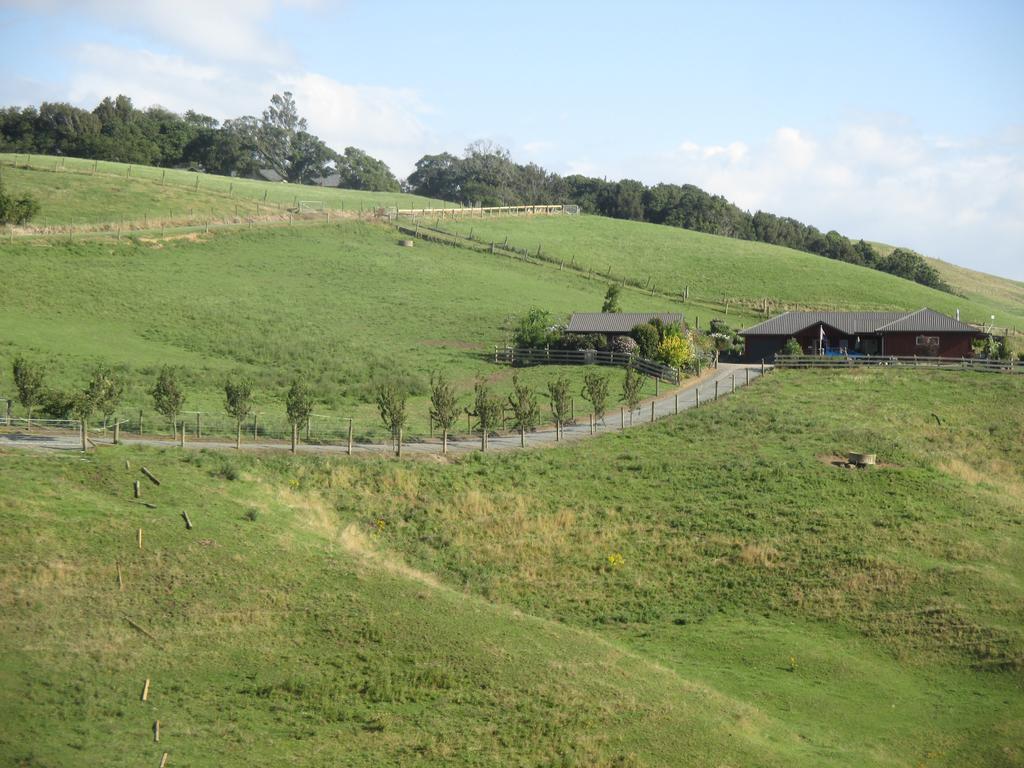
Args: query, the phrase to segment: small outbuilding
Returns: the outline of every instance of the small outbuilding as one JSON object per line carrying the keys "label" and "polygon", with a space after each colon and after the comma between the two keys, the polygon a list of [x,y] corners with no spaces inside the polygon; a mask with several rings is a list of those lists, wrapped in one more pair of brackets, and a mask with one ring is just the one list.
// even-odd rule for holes
{"label": "small outbuilding", "polygon": [[566,333],[585,334],[628,335],[636,326],[658,319],[665,325],[682,324],[683,315],[679,313],[614,313],[599,312],[595,313],[573,313],[566,329]]}
{"label": "small outbuilding", "polygon": [[986,335],[975,327],[954,318],[927,308],[910,312],[787,312],[739,332],[745,341],[745,357],[746,361],[772,360],[790,338],[796,339],[805,353],[815,355],[870,356],[874,355],[897,356],[972,357],[972,341]]}

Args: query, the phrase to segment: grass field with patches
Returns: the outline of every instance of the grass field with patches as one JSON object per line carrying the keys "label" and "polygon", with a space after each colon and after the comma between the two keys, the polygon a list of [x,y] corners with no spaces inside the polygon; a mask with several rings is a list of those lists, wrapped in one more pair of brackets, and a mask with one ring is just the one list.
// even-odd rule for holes
{"label": "grass field with patches", "polygon": [[[507,340],[513,318],[537,306],[565,319],[573,310],[600,310],[606,283],[481,253],[420,242],[413,249],[398,246],[395,232],[382,225],[347,221],[336,225],[296,228],[283,227],[185,238],[66,242],[29,238],[0,246],[6,268],[30,289],[8,291],[3,309],[4,331],[0,344],[0,395],[14,397],[10,363],[19,352],[45,362],[52,386],[81,387],[98,360],[121,368],[130,385],[122,415],[152,408],[147,392],[161,364],[173,364],[187,371],[187,409],[223,413],[223,378],[236,371],[254,378],[263,426],[283,425],[282,397],[294,376],[305,375],[320,399],[315,413],[355,419],[357,435],[383,436],[373,396],[376,383],[396,378],[411,390],[409,435],[425,435],[428,430],[427,388],[431,371],[442,370],[467,397],[478,374],[492,377],[498,391],[509,389],[513,370],[489,362],[486,351]],[[541,389],[559,372],[569,375],[579,402],[583,367],[522,369],[521,375]],[[622,307],[635,311],[666,310],[665,300],[626,290]],[[234,434],[225,414],[219,417],[227,434]],[[151,415],[149,426],[168,429]]]}
{"label": "grass field with patches", "polygon": [[[3,621],[0,636],[0,762],[23,766],[155,764],[166,749],[173,764],[268,765],[348,765],[755,766],[1016,766],[1024,764],[1023,606],[1024,381],[1017,377],[955,372],[877,371],[780,372],[718,404],[621,434],[547,451],[407,462],[111,449],[84,457],[0,453],[0,575]],[[127,460],[150,467],[163,482],[143,491],[155,510],[132,504]],[[849,449],[876,451],[883,465],[868,472],[833,466],[833,455]],[[139,701],[144,679],[152,678],[150,702]],[[155,719],[162,725],[160,745],[151,740]],[[196,525],[184,530],[183,509]]]}

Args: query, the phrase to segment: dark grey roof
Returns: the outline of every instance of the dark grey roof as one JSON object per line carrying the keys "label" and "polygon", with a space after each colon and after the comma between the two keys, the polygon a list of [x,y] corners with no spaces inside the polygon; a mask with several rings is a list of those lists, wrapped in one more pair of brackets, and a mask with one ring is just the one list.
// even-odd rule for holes
{"label": "dark grey roof", "polygon": [[572,333],[590,333],[627,334],[637,325],[649,322],[655,318],[659,318],[663,324],[668,325],[681,323],[683,318],[682,314],[676,313],[574,313],[571,318],[566,331]]}
{"label": "dark grey roof", "polygon": [[850,335],[883,332],[977,332],[972,326],[927,308],[911,312],[787,312],[741,331],[740,335],[793,335],[809,327],[822,323]]}
{"label": "dark grey roof", "polygon": [[877,330],[888,332],[937,332],[941,331],[962,332],[977,332],[977,329],[956,319],[927,308],[923,308],[891,323]]}

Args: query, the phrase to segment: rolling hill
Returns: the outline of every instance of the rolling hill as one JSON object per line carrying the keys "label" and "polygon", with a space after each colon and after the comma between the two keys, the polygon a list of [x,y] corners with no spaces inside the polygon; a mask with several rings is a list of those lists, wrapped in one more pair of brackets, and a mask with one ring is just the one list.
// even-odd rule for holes
{"label": "rolling hill", "polygon": [[[1024,377],[998,374],[893,369],[773,373],[724,401],[629,431],[545,450],[403,461],[120,446],[69,456],[0,449],[0,764],[36,768],[67,765],[180,765],[525,766],[633,768],[708,766],[1024,766],[1024,613],[1021,528],[1024,505]],[[293,207],[296,191],[283,185],[202,178],[199,192],[153,168],[69,174],[73,161],[33,158],[32,168],[2,169],[9,189],[38,193],[52,222],[90,217],[94,235],[20,231],[0,241],[7,280],[0,316],[0,394],[11,393],[10,361],[21,353],[44,363],[51,386],[80,387],[97,361],[114,366],[128,381],[126,408],[148,408],[148,388],[163,363],[185,371],[186,409],[222,410],[223,378],[235,371],[255,379],[262,425],[282,417],[282,393],[295,375],[311,382],[330,424],[353,415],[359,436],[379,436],[374,383],[395,380],[410,388],[413,437],[427,431],[425,383],[442,369],[465,395],[479,375],[506,392],[512,371],[488,360],[489,344],[504,342],[513,319],[535,305],[558,315],[600,308],[608,272],[640,283],[623,291],[624,311],[683,309],[691,320],[725,317],[736,326],[754,321],[765,297],[782,306],[956,309],[971,320],[1014,295],[953,297],[880,273],[776,247],[597,217],[509,217],[440,223],[482,242],[507,241],[545,259],[423,242],[401,248],[394,227],[339,211],[387,202],[336,190],[320,191],[340,215],[289,226],[274,212],[255,228],[159,227],[148,211],[199,200],[230,220],[234,205]],[[869,472],[839,466],[846,450],[875,451],[882,464]],[[559,371],[581,384],[583,369],[520,369],[538,389]],[[101,230],[119,221],[119,205],[138,228],[121,238]],[[141,464],[160,479],[131,498]]]}
{"label": "rolling hill", "polygon": [[[1011,766],[1023,763],[1021,556],[1023,382],[1019,377],[914,371],[867,371],[854,373],[780,373],[714,406],[629,432],[555,450],[468,458],[448,464],[116,448],[82,457],[0,453],[0,577],[4,619],[0,637],[0,763],[22,766],[157,764],[166,750],[172,766],[214,762],[222,766],[347,765],[754,766]],[[884,465],[868,473],[833,466],[831,456],[851,445],[878,452]],[[139,463],[162,480],[143,491],[151,510],[130,500]]]}

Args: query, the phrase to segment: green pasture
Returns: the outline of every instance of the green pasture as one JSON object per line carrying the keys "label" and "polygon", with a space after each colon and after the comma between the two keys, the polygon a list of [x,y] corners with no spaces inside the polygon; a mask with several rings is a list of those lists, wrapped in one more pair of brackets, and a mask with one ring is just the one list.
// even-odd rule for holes
{"label": "green pasture", "polygon": [[43,210],[33,225],[45,226],[134,223],[163,221],[178,222],[239,217],[284,215],[301,201],[322,202],[325,208],[333,211],[368,212],[383,207],[426,207],[451,205],[418,196],[396,193],[382,193],[251,180],[178,170],[83,159],[0,153],[0,174],[8,191],[15,194],[30,193],[40,201]]}
{"label": "green pasture", "polygon": [[[147,429],[170,429],[152,413],[148,392],[161,364],[179,366],[186,379],[186,411],[207,411],[206,432],[234,433],[223,409],[223,380],[230,374],[243,373],[255,380],[260,424],[285,435],[283,396],[294,377],[303,376],[318,396],[314,435],[336,440],[352,416],[357,437],[384,437],[374,400],[377,383],[396,380],[411,392],[409,437],[428,434],[428,384],[432,371],[440,371],[456,383],[467,404],[476,376],[489,376],[498,392],[509,390],[513,369],[493,364],[493,345],[505,343],[518,316],[537,306],[564,322],[572,311],[599,311],[607,284],[574,273],[512,261],[504,257],[420,242],[413,248],[399,247],[396,233],[384,225],[347,221],[339,224],[218,233],[185,238],[76,241],[25,238],[0,247],[6,270],[27,288],[6,291],[0,342],[0,396],[15,397],[10,362],[20,353],[45,364],[48,384],[61,388],[82,387],[98,361],[117,367],[130,383],[121,414],[137,420],[137,409],[145,408]],[[522,377],[544,392],[549,379],[562,372],[571,378],[579,409],[584,367],[534,367],[520,370]],[[623,293],[623,309],[636,311],[675,310],[662,299],[629,289]],[[621,371],[607,368],[616,397]],[[647,382],[645,394],[654,394],[654,384]]]}
{"label": "green pasture", "polygon": [[[533,251],[540,247],[547,256],[602,274],[607,272],[646,283],[648,279],[657,290],[677,294],[689,287],[691,301],[731,305],[731,312],[744,307],[752,315],[768,298],[772,314],[788,309],[884,310],[918,309],[925,306],[954,316],[959,307],[964,321],[983,323],[994,313],[1004,318],[1006,324],[1024,329],[1024,307],[1017,292],[1009,298],[977,290],[965,283],[965,296],[954,296],[885,273],[778,246],[699,233],[678,228],[590,216],[477,218],[458,227],[465,232],[471,227],[480,240],[503,242]],[[990,278],[1000,284],[1013,282]]]}
{"label": "green pasture", "polygon": [[[866,369],[852,372],[779,372],[719,403],[644,427],[551,450],[437,460],[343,459],[122,448],[103,449],[86,457],[0,452],[0,572],[3,621],[0,625],[0,763],[22,766],[157,764],[166,750],[170,765],[535,766],[886,766],[1018,766],[1024,764],[1024,628],[1022,516],[1024,505],[1024,379],[994,374]],[[853,471],[832,463],[836,454],[853,449],[878,452],[880,467]],[[162,480],[142,490],[152,510],[130,500],[140,463]],[[161,720],[161,743],[153,743],[153,721]]]}

